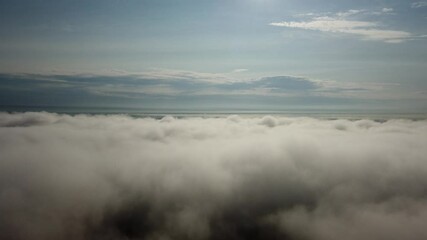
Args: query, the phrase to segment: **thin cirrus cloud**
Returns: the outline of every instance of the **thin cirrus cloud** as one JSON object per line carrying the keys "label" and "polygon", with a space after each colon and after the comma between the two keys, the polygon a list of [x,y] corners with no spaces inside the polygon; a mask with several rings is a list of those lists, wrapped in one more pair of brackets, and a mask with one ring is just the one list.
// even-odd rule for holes
{"label": "thin cirrus cloud", "polygon": [[353,17],[356,15],[378,15],[393,14],[393,8],[384,8],[380,11],[352,10],[344,12],[340,12],[330,15],[318,15],[311,13],[305,16],[311,17],[311,19],[304,21],[291,21],[273,22],[268,25],[279,27],[293,28],[318,31],[325,32],[347,34],[357,36],[364,40],[379,41],[389,43],[400,43],[411,39],[412,35],[411,33],[405,31],[385,29],[381,27],[381,24],[377,22],[360,20],[349,19],[349,17]]}
{"label": "thin cirrus cloud", "polygon": [[381,11],[385,13],[393,12],[393,8],[383,8]]}
{"label": "thin cirrus cloud", "polygon": [[421,2],[415,2],[411,4],[411,7],[414,8],[418,8],[427,7],[427,2],[423,1]]}
{"label": "thin cirrus cloud", "polygon": [[[162,70],[137,73],[115,70],[107,74],[103,73],[95,74],[0,74],[0,91],[36,93],[43,92],[61,92],[65,94],[77,91],[92,95],[131,98],[138,98],[144,96],[177,96],[184,95],[188,96],[215,95],[247,95],[283,97],[288,96],[338,96],[343,97],[355,92],[365,95],[383,90],[387,86],[379,83],[359,83],[328,81],[295,76],[271,76],[254,79],[247,79],[231,77],[232,74],[217,74],[170,70]],[[233,73],[243,72],[247,69],[236,69]]]}
{"label": "thin cirrus cloud", "polygon": [[239,73],[246,72],[250,69],[239,68],[241,69],[235,69],[231,72],[235,73]]}

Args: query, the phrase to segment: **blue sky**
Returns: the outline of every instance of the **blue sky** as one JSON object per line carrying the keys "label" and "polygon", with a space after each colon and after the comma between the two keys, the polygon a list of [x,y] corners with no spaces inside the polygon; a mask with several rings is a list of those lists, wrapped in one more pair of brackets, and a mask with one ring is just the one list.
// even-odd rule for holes
{"label": "blue sky", "polygon": [[291,107],[320,108],[331,107],[427,110],[427,98],[427,1],[317,0],[222,0],[217,1],[193,0],[145,0],[141,1],[121,0],[85,1],[0,1],[0,105],[51,105],[149,107],[234,107],[279,109]]}

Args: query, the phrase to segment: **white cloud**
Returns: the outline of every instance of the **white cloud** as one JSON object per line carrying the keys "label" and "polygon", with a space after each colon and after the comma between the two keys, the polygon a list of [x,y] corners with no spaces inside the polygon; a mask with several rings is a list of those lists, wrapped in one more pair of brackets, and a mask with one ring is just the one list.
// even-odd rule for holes
{"label": "white cloud", "polygon": [[14,114],[0,113],[0,212],[0,239],[148,239],[282,239],[287,238],[322,239],[422,239],[426,235],[427,205],[425,186],[427,179],[426,147],[427,137],[427,121],[392,120],[381,122],[369,120],[324,120],[267,116],[247,118],[236,116],[213,118],[133,118],[121,115],[78,115],[74,116],[43,113],[30,113]]}
{"label": "white cloud", "polygon": [[240,68],[242,69],[235,69],[231,72],[235,73],[239,73],[248,71],[248,69]]}
{"label": "white cloud", "polygon": [[387,13],[393,12],[393,8],[384,8],[383,7],[382,12]]}
{"label": "white cloud", "polygon": [[336,13],[336,16],[341,17],[346,17],[359,14],[364,12],[367,10],[354,9],[352,9],[344,12],[340,12]]}
{"label": "white cloud", "polygon": [[360,21],[355,21],[343,20],[327,17],[318,17],[313,19],[313,21],[307,22],[293,22],[295,21],[288,22],[284,22],[272,23],[269,25],[275,26],[295,28],[299,28],[324,31],[337,32],[347,31],[356,28],[362,28],[371,27],[375,26],[375,23]]}
{"label": "white cloud", "polygon": [[382,8],[381,10],[377,11],[366,11],[365,14],[370,15],[395,15],[394,9],[392,8]]}
{"label": "white cloud", "polygon": [[414,8],[418,8],[427,7],[427,2],[423,1],[419,2],[417,2],[411,3],[411,7]]}
{"label": "white cloud", "polygon": [[384,8],[379,12],[368,12],[364,10],[350,10],[346,12],[339,12],[330,16],[320,16],[314,17],[307,21],[287,21],[270,23],[271,26],[285,27],[290,28],[295,28],[320,31],[325,32],[339,33],[355,35],[359,36],[365,40],[381,41],[389,43],[400,43],[412,38],[412,34],[408,32],[395,30],[390,30],[381,28],[379,23],[370,21],[350,20],[346,18],[361,13],[367,13],[375,15],[379,15],[384,13],[390,13],[394,10],[390,8]]}

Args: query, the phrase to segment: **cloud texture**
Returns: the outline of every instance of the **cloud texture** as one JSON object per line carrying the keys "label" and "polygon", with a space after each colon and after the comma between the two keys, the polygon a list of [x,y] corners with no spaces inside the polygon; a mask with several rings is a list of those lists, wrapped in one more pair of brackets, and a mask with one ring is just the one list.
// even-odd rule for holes
{"label": "cloud texture", "polygon": [[137,118],[121,115],[101,116],[79,115],[75,116],[44,113],[27,113],[13,114],[1,113],[0,119],[0,239],[351,239],[426,239],[427,205],[427,121],[391,120],[382,123],[369,120],[321,120],[306,118],[262,117],[244,118],[237,116],[218,118],[182,118],[165,117],[161,119]]}
{"label": "cloud texture", "polygon": [[321,15],[313,17],[314,13],[299,15],[301,16],[312,17],[312,19],[305,21],[291,21],[273,22],[268,25],[272,26],[313,30],[324,32],[348,34],[358,36],[365,40],[380,41],[388,43],[400,43],[409,40],[413,37],[411,33],[404,31],[397,30],[383,29],[378,22],[364,20],[360,20],[349,18],[359,15],[372,16],[377,15],[377,16],[394,13],[392,8],[384,8],[379,11],[353,10],[331,14]]}

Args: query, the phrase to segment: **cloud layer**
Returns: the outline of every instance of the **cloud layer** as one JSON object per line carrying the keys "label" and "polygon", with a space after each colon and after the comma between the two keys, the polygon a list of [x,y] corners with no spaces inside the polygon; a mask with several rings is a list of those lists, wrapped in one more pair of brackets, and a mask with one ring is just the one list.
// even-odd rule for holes
{"label": "cloud layer", "polygon": [[262,117],[244,118],[237,116],[218,118],[182,118],[165,117],[161,119],[137,118],[121,115],[107,116],[64,115],[41,113],[0,114],[0,239],[344,239],[425,239],[427,235],[425,224],[427,220],[427,147],[427,121],[393,120],[378,122],[367,120],[321,120],[306,118]]}

